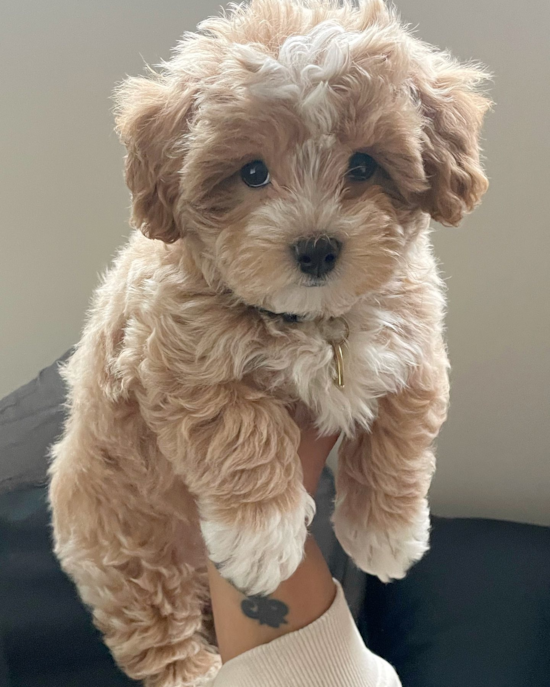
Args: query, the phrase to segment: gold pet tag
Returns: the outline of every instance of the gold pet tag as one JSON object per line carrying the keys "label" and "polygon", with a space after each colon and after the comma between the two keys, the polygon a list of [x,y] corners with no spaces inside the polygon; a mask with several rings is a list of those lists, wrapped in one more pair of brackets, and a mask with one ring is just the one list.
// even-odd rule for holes
{"label": "gold pet tag", "polygon": [[335,364],[335,372],[334,381],[338,387],[342,389],[345,387],[344,370],[344,346],[349,336],[349,326],[346,320],[342,320],[345,328],[344,336],[338,341],[331,342],[333,352],[333,356]]}
{"label": "gold pet tag", "polygon": [[342,344],[333,342],[332,345],[336,370],[336,375],[334,380],[339,388],[344,388],[345,384],[344,377],[344,368],[343,351]]}

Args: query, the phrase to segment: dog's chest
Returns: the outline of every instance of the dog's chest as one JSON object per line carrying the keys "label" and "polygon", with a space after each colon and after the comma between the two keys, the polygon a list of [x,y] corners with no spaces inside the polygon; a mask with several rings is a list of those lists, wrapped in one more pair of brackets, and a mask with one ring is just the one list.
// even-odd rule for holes
{"label": "dog's chest", "polygon": [[282,346],[280,340],[272,348],[268,364],[277,374],[278,381],[287,388],[289,395],[299,400],[313,414],[320,429],[324,432],[341,432],[352,433],[356,424],[367,430],[377,416],[378,399],[402,386],[408,372],[407,355],[379,329],[373,330],[338,325],[321,327],[312,323],[307,325],[296,325],[293,333]]}

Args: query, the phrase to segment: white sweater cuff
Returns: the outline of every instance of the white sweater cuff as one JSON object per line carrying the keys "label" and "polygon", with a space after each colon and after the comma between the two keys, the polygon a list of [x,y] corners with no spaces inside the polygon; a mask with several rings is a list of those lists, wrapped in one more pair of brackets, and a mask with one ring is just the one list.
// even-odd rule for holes
{"label": "white sweater cuff", "polygon": [[211,687],[297,687],[402,687],[397,674],[391,665],[367,649],[356,626],[347,604],[340,584],[336,581],[337,593],[333,604],[325,614],[305,628],[283,636],[267,644],[255,648],[227,662],[223,666],[215,679],[210,683]]}

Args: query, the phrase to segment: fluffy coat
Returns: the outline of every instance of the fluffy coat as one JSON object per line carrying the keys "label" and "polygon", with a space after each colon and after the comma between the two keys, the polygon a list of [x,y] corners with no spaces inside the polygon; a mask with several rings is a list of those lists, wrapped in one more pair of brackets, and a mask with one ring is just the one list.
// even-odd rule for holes
{"label": "fluffy coat", "polygon": [[[235,585],[249,593],[270,593],[298,567],[314,505],[302,486],[298,448],[301,422],[313,418],[322,433],[342,432],[334,525],[339,541],[360,567],[386,581],[400,577],[428,548],[429,520],[426,497],[434,467],[433,442],[447,413],[448,365],[443,336],[444,295],[429,242],[429,217],[453,226],[478,203],[488,184],[479,162],[479,132],[489,101],[477,89],[486,76],[476,65],[463,65],[416,39],[381,0],[352,5],[322,0],[253,0],[203,24],[179,43],[171,60],[142,78],[130,78],[117,90],[117,129],[127,149],[126,176],[132,195],[132,235],[96,293],[83,336],[64,373],[69,388],[68,415],[64,434],[53,450],[51,493],[56,554],[78,587],[117,662],[127,674],[151,687],[193,686],[220,666],[209,623],[205,551]],[[337,266],[323,283],[312,285],[298,270],[290,248],[299,238],[337,237],[343,247]],[[364,182],[349,180],[348,161],[355,151],[366,151],[379,164],[373,178]],[[265,161],[272,179],[263,189],[245,186],[238,170],[257,158]],[[345,387],[335,384],[334,341],[343,343]]]}

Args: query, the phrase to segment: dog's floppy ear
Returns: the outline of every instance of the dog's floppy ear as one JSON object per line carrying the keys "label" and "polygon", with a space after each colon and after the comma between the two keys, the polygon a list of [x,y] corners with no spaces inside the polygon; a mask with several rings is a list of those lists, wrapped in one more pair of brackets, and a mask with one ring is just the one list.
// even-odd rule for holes
{"label": "dog's floppy ear", "polygon": [[434,219],[446,225],[456,226],[465,214],[474,208],[488,188],[488,181],[481,166],[479,137],[484,116],[491,105],[491,101],[479,91],[480,84],[488,79],[489,75],[475,65],[461,65],[445,53],[433,54],[414,77],[414,87],[424,118],[424,165],[430,188],[421,198],[421,205]]}
{"label": "dog's floppy ear", "polygon": [[183,229],[174,213],[174,208],[179,192],[179,173],[183,162],[182,140],[187,128],[186,124],[191,107],[192,97],[190,89],[181,84],[172,83],[156,73],[149,78],[140,77],[127,79],[115,92],[115,102],[116,128],[121,140],[127,148],[126,167],[126,182],[132,194],[132,225],[140,229],[147,237],[163,240],[169,244],[182,236]]}

